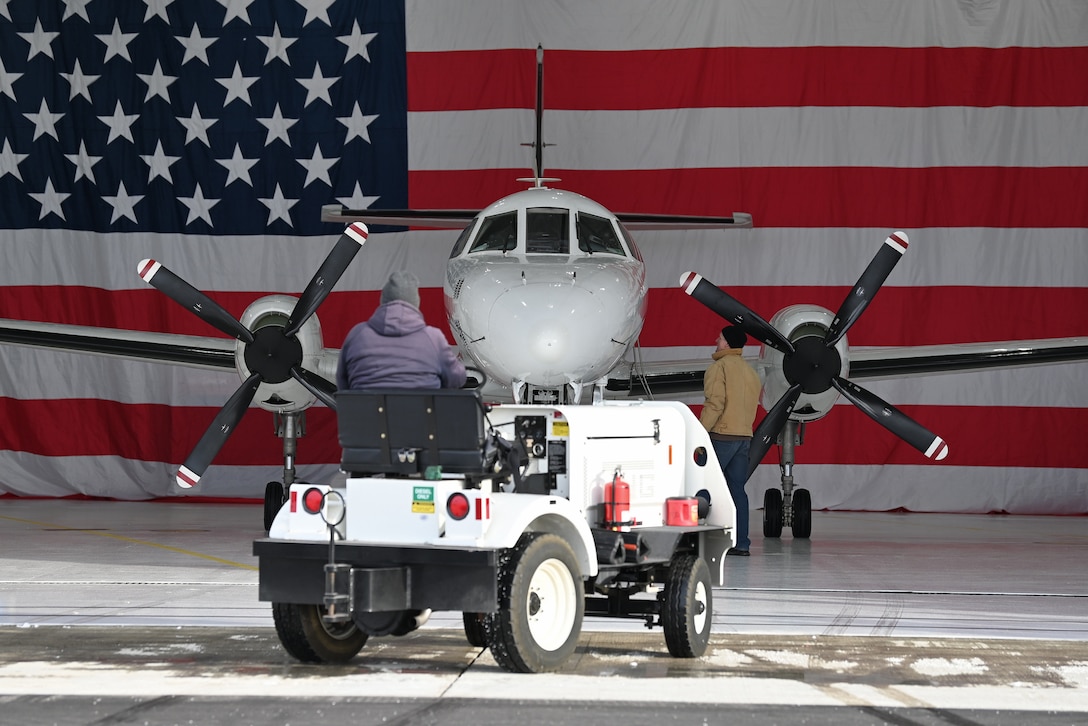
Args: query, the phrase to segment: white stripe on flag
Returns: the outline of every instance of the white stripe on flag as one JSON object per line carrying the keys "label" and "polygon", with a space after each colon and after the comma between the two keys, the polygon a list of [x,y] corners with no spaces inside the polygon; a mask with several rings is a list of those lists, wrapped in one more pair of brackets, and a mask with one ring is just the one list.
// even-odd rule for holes
{"label": "white stripe on flag", "polygon": [[[1088,143],[1083,143],[1084,129],[1088,128],[1088,108],[1016,107],[977,108],[958,106],[919,108],[805,106],[784,108],[691,108],[627,111],[580,111],[546,110],[544,118],[545,168],[586,170],[763,167],[812,167],[835,166],[904,168],[953,167],[1051,167],[1088,166]],[[409,164],[414,171],[495,168],[531,168],[533,150],[522,145],[534,137],[534,116],[530,109],[500,109],[492,110],[409,113]]]}
{"label": "white stripe on flag", "polygon": [[570,12],[553,1],[511,2],[507,0],[474,0],[468,13],[463,3],[406,0],[408,52],[521,48],[535,48],[539,42],[553,49],[638,50],[717,46],[766,47],[830,46],[941,47],[1038,47],[1083,46],[1087,6],[1080,0],[1038,0],[1022,2],[966,3],[943,0],[913,0],[904,3],[885,0],[838,0],[834,2],[798,2],[794,0],[716,0],[712,2],[662,2],[658,0],[595,0],[591,12]]}

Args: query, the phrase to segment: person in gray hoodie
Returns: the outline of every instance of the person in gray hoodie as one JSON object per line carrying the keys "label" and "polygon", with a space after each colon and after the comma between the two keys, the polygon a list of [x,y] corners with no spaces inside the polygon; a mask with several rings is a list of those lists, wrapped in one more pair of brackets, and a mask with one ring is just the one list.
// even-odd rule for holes
{"label": "person in gray hoodie", "polygon": [[354,326],[347,335],[340,352],[337,379],[338,389],[389,388],[461,388],[466,380],[466,369],[439,329],[426,324],[419,308],[419,283],[415,275],[406,271],[394,271],[381,291],[380,305],[369,319]]}

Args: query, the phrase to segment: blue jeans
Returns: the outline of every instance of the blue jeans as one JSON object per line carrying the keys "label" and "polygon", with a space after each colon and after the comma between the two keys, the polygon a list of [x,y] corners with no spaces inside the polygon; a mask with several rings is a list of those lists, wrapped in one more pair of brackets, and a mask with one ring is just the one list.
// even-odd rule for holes
{"label": "blue jeans", "polygon": [[711,439],[711,441],[737,511],[736,543],[735,547],[742,550],[750,550],[749,528],[749,502],[745,487],[748,469],[748,457],[750,446],[750,439],[724,441]]}

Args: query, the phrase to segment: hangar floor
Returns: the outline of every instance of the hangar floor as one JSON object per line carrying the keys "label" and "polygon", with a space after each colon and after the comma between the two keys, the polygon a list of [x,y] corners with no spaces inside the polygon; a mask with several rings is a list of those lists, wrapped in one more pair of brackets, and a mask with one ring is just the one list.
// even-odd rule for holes
{"label": "hangar floor", "polygon": [[[560,676],[529,680],[560,699],[609,699],[609,694],[637,691],[640,699],[673,701],[683,678],[700,678],[697,696],[681,687],[688,701],[745,704],[792,702],[851,707],[999,709],[1088,713],[1088,520],[1082,517],[1048,517],[815,512],[812,540],[764,540],[760,535],[760,511],[752,511],[753,545],[751,558],[728,558],[728,586],[716,589],[712,647],[705,657],[690,662],[669,658],[660,630],[647,631],[640,623],[588,618],[578,654]],[[488,654],[465,643],[458,613],[438,613],[423,630],[407,637],[374,639],[351,665],[322,671],[326,676],[315,680],[313,667],[294,663],[278,645],[267,604],[259,602],[251,541],[260,536],[261,506],[170,503],[0,499],[0,700],[15,702],[29,694],[149,697],[158,694],[290,694],[303,683],[308,697],[337,692],[349,676],[353,696],[458,698],[505,681]],[[516,691],[521,699],[535,699],[522,678]],[[738,687],[706,688],[708,678]],[[229,674],[210,690],[207,676]]]}

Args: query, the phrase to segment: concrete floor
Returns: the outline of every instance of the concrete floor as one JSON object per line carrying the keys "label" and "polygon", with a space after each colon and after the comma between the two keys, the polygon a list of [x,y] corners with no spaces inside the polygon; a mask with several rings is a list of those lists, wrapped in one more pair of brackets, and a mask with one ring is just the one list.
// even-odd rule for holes
{"label": "concrete floor", "polygon": [[[1017,713],[1033,722],[1076,723],[1088,712],[1088,518],[815,512],[812,540],[762,540],[759,511],[752,512],[754,539],[751,558],[729,558],[729,585],[716,589],[712,645],[706,656],[691,661],[669,658],[661,632],[635,622],[588,619],[578,652],[560,675],[515,676],[499,671],[488,653],[465,643],[458,613],[438,613],[424,629],[407,637],[372,639],[352,664],[332,668],[300,665],[283,651],[272,627],[269,605],[258,601],[252,541],[260,535],[261,506],[4,499],[0,501],[0,696],[10,716],[22,707],[52,723],[91,723],[88,698],[101,699],[104,723],[135,707],[149,723],[174,722],[183,701],[191,713],[213,714],[217,698],[248,705],[251,723],[273,723],[316,698],[369,702],[362,724],[403,717],[388,701],[409,699],[445,713],[442,723],[487,722],[495,702],[514,698],[547,723],[565,723],[556,713],[576,713],[581,701],[647,702],[640,714],[682,713],[695,719],[714,703],[752,707],[745,719],[758,724],[782,719],[781,706],[804,707],[816,723],[932,722],[934,710],[949,709],[963,723],[1013,723],[1000,714]],[[283,699],[279,710],[268,711],[268,698]],[[476,709],[452,708],[468,698]]]}

